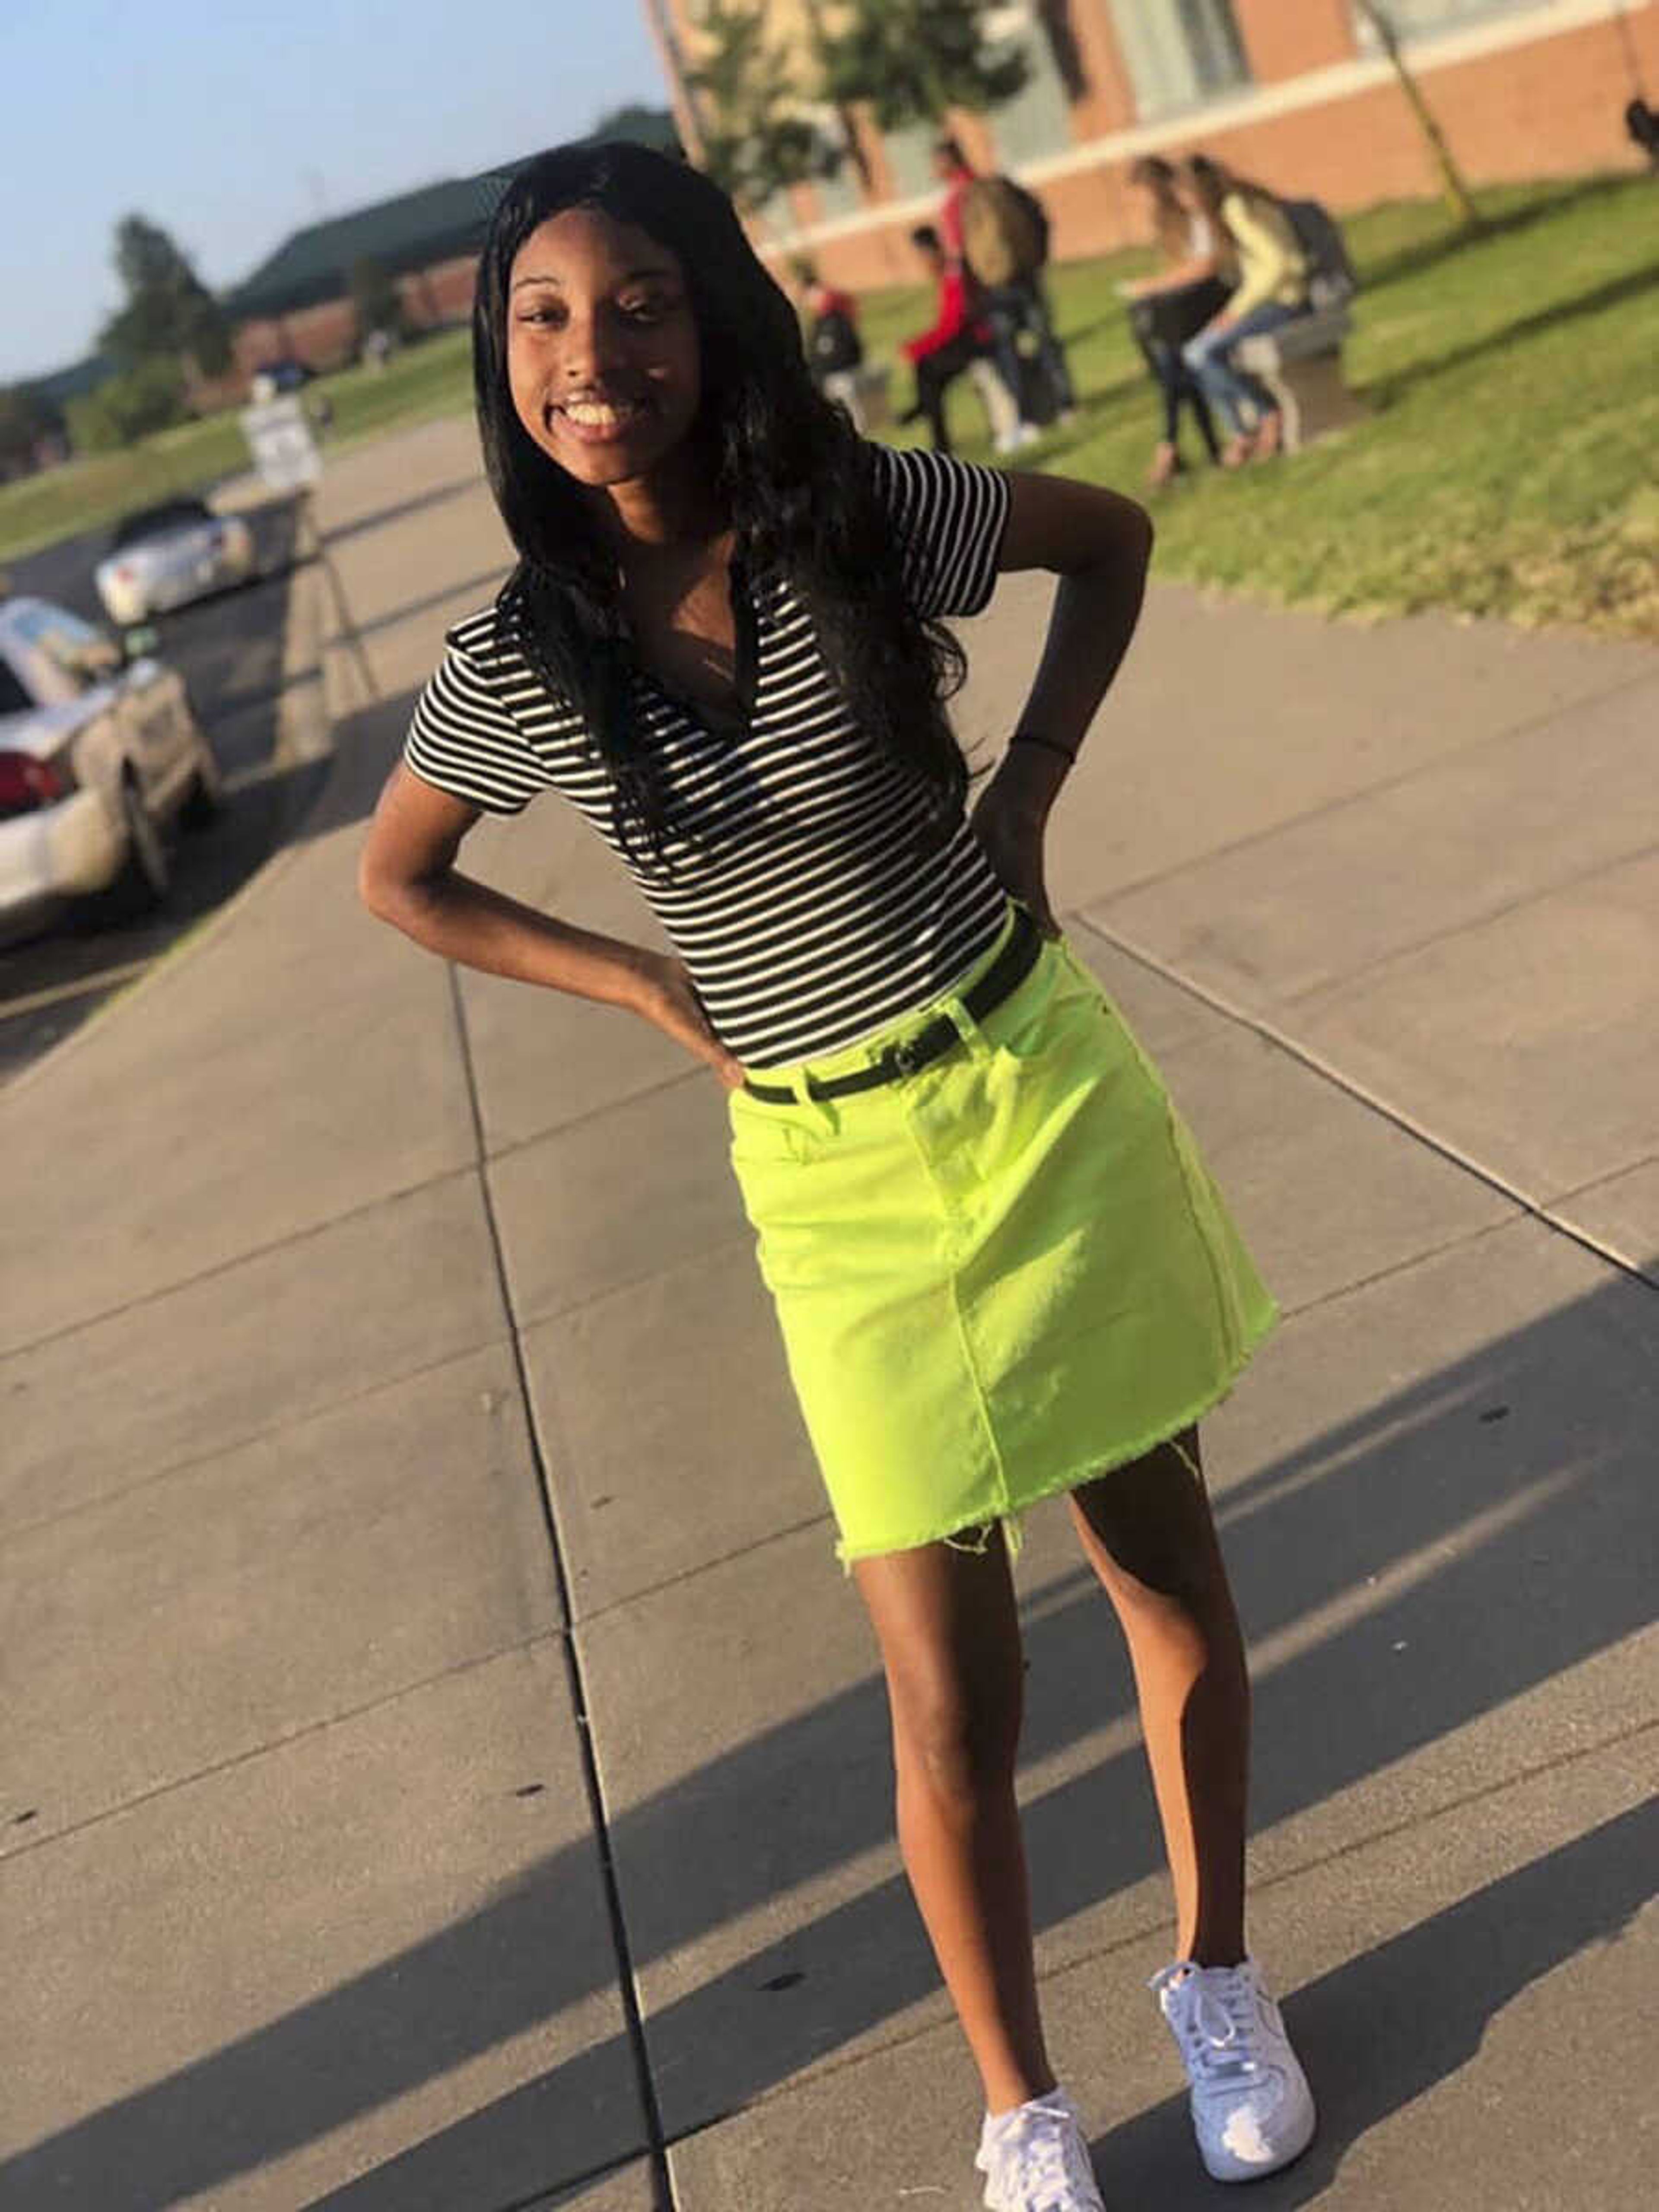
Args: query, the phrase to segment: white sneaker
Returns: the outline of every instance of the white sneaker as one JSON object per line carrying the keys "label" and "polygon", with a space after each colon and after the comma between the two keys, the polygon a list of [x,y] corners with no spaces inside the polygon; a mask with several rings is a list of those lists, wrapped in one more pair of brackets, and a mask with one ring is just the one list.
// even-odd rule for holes
{"label": "white sneaker", "polygon": [[1304,2071],[1289,2042],[1278,2006],[1267,1990],[1255,1962],[1247,1960],[1235,1967],[1206,1967],[1180,1960],[1152,1978],[1162,2010],[1184,2062],[1189,2081],[1191,2113],[1202,2161],[1212,2178],[1223,2182],[1252,2180],[1288,2165],[1305,2149],[1316,2130],[1316,2108]]}
{"label": "white sneaker", "polygon": [[993,2212],[1104,2212],[1078,2112],[1065,2092],[1058,2088],[1007,2113],[986,2117],[975,2165],[987,2178],[983,2203]]}

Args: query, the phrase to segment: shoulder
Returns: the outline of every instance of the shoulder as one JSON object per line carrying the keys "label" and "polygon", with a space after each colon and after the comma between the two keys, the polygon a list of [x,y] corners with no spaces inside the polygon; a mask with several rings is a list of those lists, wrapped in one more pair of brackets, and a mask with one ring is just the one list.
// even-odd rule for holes
{"label": "shoulder", "polygon": [[1000,471],[921,448],[896,449],[871,443],[866,447],[877,491],[903,549],[904,573],[915,605],[923,616],[972,614],[981,611],[994,587],[1001,541],[1010,507],[1009,479]]}
{"label": "shoulder", "polygon": [[527,712],[543,721],[550,715],[561,726],[580,719],[578,711],[562,690],[556,688],[526,649],[521,629],[510,608],[499,599],[455,623],[445,634],[446,652],[435,680],[453,679],[488,696],[516,719]]}
{"label": "shoulder", "polygon": [[1000,514],[1007,498],[1007,480],[1000,471],[919,447],[898,449],[871,442],[866,447],[877,492],[907,535],[951,532]]}

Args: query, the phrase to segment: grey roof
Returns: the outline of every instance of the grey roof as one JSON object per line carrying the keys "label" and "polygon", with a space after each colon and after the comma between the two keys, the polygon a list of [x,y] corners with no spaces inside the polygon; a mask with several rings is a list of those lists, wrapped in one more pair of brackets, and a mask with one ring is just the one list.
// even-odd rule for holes
{"label": "grey roof", "polygon": [[496,202],[520,164],[515,161],[465,179],[448,179],[296,232],[222,301],[227,313],[236,319],[284,313],[339,296],[346,290],[353,264],[368,257],[396,275],[479,250]]}

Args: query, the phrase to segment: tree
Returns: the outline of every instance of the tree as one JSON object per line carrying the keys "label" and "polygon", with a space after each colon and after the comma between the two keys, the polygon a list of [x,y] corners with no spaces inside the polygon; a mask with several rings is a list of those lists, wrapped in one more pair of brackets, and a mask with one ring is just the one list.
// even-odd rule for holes
{"label": "tree", "polygon": [[100,332],[100,349],[129,368],[155,356],[188,357],[203,376],[220,376],[230,368],[232,354],[228,328],[217,303],[167,231],[134,213],[116,226],[114,263],[126,295],[125,303]]}
{"label": "tree", "polygon": [[1360,13],[1371,28],[1394,70],[1426,142],[1449,206],[1463,227],[1472,231],[1481,228],[1481,219],[1431,109],[1403,57],[1399,35],[1389,8],[1376,0],[1355,0]]}
{"label": "tree", "polygon": [[1030,68],[1022,50],[994,56],[985,48],[982,0],[847,0],[838,32],[819,27],[816,41],[827,95],[838,104],[867,103],[883,130],[897,129],[920,120],[940,125],[951,108],[981,112],[1003,103],[1023,89]]}
{"label": "tree", "polygon": [[69,403],[69,418],[75,445],[87,450],[108,450],[127,446],[188,417],[185,371],[177,356],[153,354],[100,385],[94,391]]}
{"label": "tree", "polygon": [[26,383],[0,388],[0,478],[32,470],[40,465],[40,454],[55,435],[61,436],[64,426],[61,416],[37,390]]}
{"label": "tree", "polygon": [[827,151],[817,127],[802,111],[802,98],[787,52],[767,40],[762,9],[714,0],[698,25],[704,46],[699,66],[686,73],[686,82],[702,101],[703,167],[742,207],[757,213],[788,186],[823,172]]}
{"label": "tree", "polygon": [[373,331],[380,329],[393,338],[403,335],[404,319],[402,300],[393,281],[383,264],[372,255],[363,255],[354,262],[349,273],[348,288],[356,312],[359,344]]}

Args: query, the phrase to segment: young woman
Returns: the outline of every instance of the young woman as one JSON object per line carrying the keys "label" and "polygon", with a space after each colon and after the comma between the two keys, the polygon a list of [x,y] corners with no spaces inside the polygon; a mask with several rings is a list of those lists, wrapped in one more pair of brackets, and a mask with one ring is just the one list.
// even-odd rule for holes
{"label": "young woman", "polygon": [[1186,204],[1174,165],[1157,155],[1138,157],[1128,170],[1127,183],[1149,196],[1152,232],[1164,264],[1157,273],[1120,288],[1128,304],[1131,325],[1162,396],[1163,432],[1148,472],[1149,487],[1161,489],[1185,467],[1180,447],[1180,417],[1183,406],[1190,408],[1212,463],[1220,459],[1220,447],[1205,395],[1182,356],[1182,348],[1224,306],[1230,288],[1222,273],[1227,241],[1208,218]]}
{"label": "young woman", "polygon": [[1182,358],[1205,393],[1224,415],[1233,434],[1221,458],[1229,468],[1276,454],[1282,443],[1282,415],[1266,385],[1235,364],[1235,349],[1245,337],[1267,333],[1308,310],[1308,264],[1294,230],[1275,196],[1201,155],[1194,155],[1183,165],[1182,179],[1195,209],[1230,239],[1238,264],[1239,282],[1222,308],[1182,349]]}
{"label": "young woman", "polygon": [[[1314,2124],[1305,2083],[1243,1942],[1243,1875],[1248,1688],[1237,1627],[1197,1464],[1194,1420],[1223,1393],[1271,1321],[1271,1306],[1157,1077],[1053,926],[1043,878],[1043,825],[1135,625],[1151,534],[1141,511],[1106,490],[865,446],[812,389],[793,312],[750,251],[728,202],[699,175],[636,148],[556,149],[522,171],[501,204],[480,266],[474,326],[477,405],[489,478],[520,562],[495,604],[455,628],[380,804],[361,866],[366,902],[441,957],[609,1003],[655,1024],[705,1063],[729,1093],[734,1161],[848,1562],[872,1618],[891,1698],[902,1855],[984,2084],[986,2203],[1006,2212],[1100,2212],[1082,2133],[1043,2046],[1013,1779],[1022,1660],[1005,1528],[1038,1497],[1067,1492],[1080,1540],[1127,1628],[1176,1884],[1180,1952],[1159,1992],[1190,2074],[1200,2148],[1212,2172],[1244,2179],[1294,2157]],[[481,811],[511,813],[555,788],[623,854],[678,949],[670,957],[528,908],[460,873],[457,852]],[[1034,567],[1061,579],[1027,710],[969,819],[966,769],[941,703],[963,662],[940,618],[980,608],[999,571]]]}

